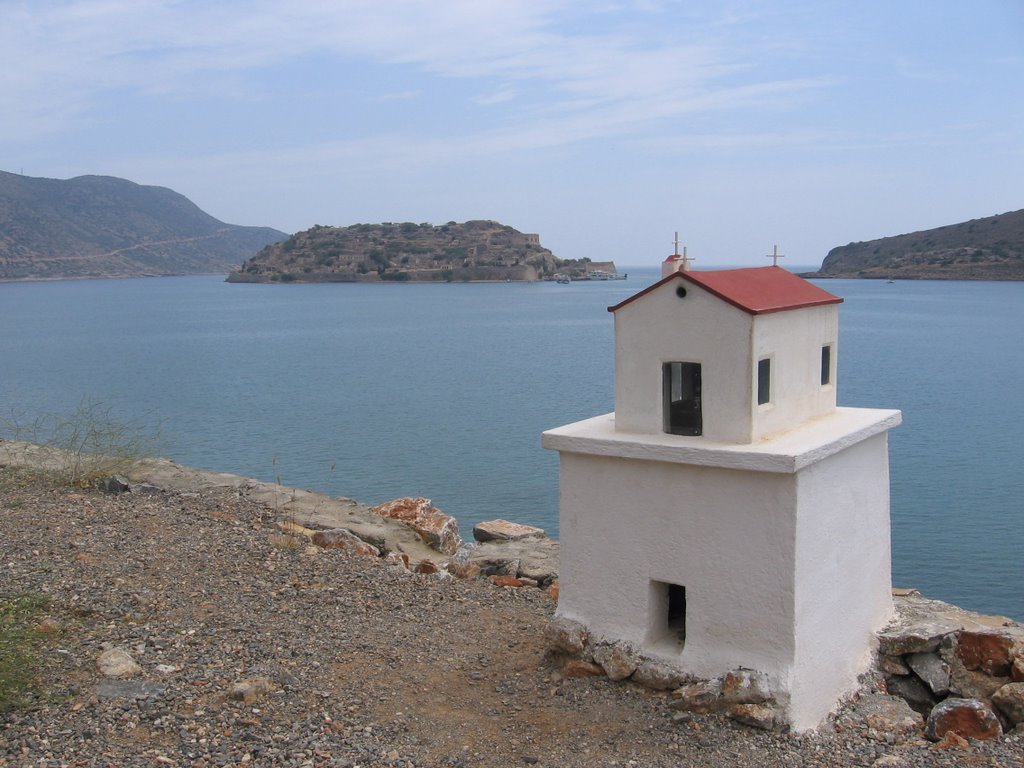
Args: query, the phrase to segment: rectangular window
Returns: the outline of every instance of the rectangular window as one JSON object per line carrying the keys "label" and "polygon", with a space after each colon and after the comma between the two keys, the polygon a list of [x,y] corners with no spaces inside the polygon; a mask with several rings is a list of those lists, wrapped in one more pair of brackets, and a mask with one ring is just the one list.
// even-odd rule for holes
{"label": "rectangular window", "polygon": [[659,643],[668,642],[680,649],[684,646],[686,638],[687,604],[685,586],[664,582],[652,581],[653,593],[652,607],[655,613],[652,617],[652,639]]}
{"label": "rectangular window", "polygon": [[697,436],[702,435],[701,390],[701,367],[700,363],[682,362],[669,362],[663,364],[663,399],[664,431],[671,434]]}
{"label": "rectangular window", "polygon": [[771,401],[771,358],[765,358],[758,361],[757,380],[757,401],[758,405],[766,404]]}
{"label": "rectangular window", "polygon": [[670,632],[678,642],[680,646],[684,646],[686,635],[686,587],[668,583],[668,600],[667,623]]}
{"label": "rectangular window", "polygon": [[821,349],[821,385],[824,386],[831,383],[831,345],[823,345]]}

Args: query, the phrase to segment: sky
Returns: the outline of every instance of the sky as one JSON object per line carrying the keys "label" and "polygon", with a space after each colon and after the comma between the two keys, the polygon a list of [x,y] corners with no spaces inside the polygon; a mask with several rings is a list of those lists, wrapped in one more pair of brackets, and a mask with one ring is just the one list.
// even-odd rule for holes
{"label": "sky", "polygon": [[96,173],[174,189],[223,222],[297,231],[318,225],[493,219],[539,237],[558,256],[654,266],[673,250],[675,231],[699,268],[764,265],[775,244],[789,265],[817,265],[834,246],[925,229],[1024,208],[1024,0],[841,0],[754,2],[639,0],[0,0],[0,170],[53,179]]}

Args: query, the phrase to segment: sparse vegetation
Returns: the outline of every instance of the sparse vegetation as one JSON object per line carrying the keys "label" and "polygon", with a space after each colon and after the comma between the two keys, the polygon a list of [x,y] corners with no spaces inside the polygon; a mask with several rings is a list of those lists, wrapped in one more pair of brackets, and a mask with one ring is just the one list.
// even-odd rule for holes
{"label": "sparse vegetation", "polygon": [[38,454],[35,466],[40,467],[32,481],[87,488],[105,477],[124,472],[139,459],[152,455],[158,440],[158,431],[118,417],[110,406],[92,398],[83,398],[69,415],[48,414],[31,418],[20,417],[15,413],[0,418],[0,433],[14,439],[33,444],[31,450]]}
{"label": "sparse vegetation", "polygon": [[37,661],[35,651],[43,636],[34,626],[49,602],[45,596],[32,593],[22,593],[9,596],[0,596],[0,713],[28,705],[39,695],[36,686]]}

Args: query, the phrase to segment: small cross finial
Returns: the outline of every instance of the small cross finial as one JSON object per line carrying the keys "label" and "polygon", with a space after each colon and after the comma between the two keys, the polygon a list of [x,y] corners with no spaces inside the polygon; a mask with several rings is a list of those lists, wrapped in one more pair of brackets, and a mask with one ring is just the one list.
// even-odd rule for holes
{"label": "small cross finial", "polygon": [[688,247],[684,246],[683,251],[681,258],[682,263],[681,267],[681,271],[689,271],[690,263],[696,259],[693,257],[689,257],[687,254],[687,248]]}
{"label": "small cross finial", "polygon": [[676,271],[688,271],[690,267],[690,262],[694,261],[693,257],[688,256],[686,246],[683,246],[683,251],[681,255],[679,249],[680,243],[678,230],[674,239],[674,253],[665,259],[662,265],[662,276],[666,277]]}
{"label": "small cross finial", "polygon": [[776,244],[773,248],[773,253],[766,255],[766,258],[773,258],[773,266],[778,266],[778,258],[784,258],[784,254],[778,253],[778,245]]}

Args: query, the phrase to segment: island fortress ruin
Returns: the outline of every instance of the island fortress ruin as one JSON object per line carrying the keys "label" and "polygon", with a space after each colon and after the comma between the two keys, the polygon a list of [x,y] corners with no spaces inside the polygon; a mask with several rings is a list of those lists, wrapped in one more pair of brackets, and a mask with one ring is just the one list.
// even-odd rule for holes
{"label": "island fortress ruin", "polygon": [[562,632],[561,650],[600,665],[612,679],[642,676],[672,680],[657,687],[691,683],[701,696],[751,707],[751,716],[800,731],[816,727],[857,684],[857,676],[869,668],[875,633],[892,618],[887,432],[902,421],[899,410],[836,407],[838,310],[841,299],[778,267],[689,272],[688,258],[670,257],[661,280],[610,309],[615,321],[615,411],[544,432],[541,444],[560,453],[560,594],[553,635]]}

